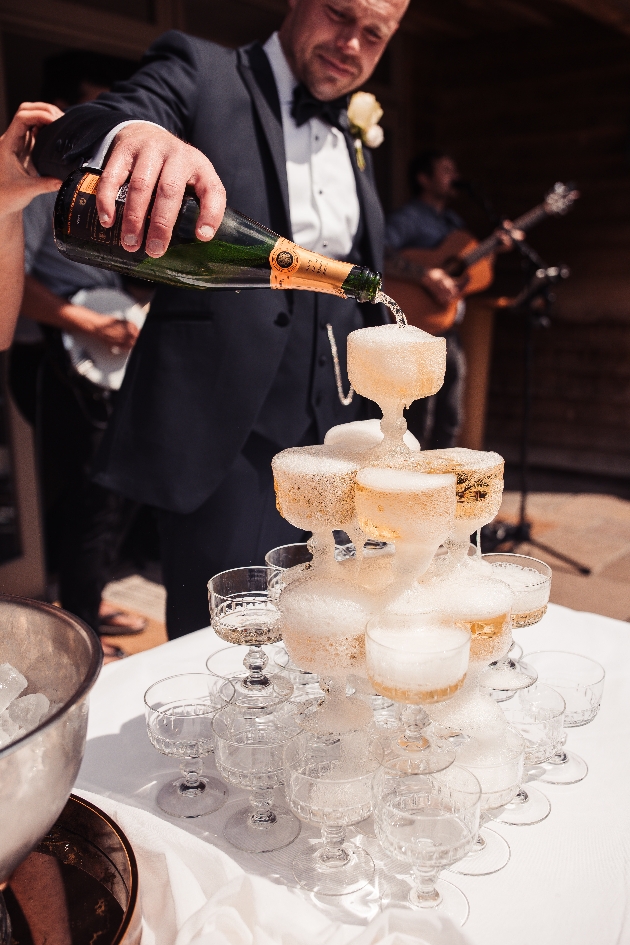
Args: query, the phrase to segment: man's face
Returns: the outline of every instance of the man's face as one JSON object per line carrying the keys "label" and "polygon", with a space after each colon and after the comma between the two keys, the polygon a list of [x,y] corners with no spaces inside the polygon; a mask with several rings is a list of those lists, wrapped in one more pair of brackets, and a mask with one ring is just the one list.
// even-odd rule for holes
{"label": "man's face", "polygon": [[397,29],[409,0],[289,0],[290,11],[281,28],[280,37],[284,51],[296,77],[305,84],[317,99],[328,101],[355,90],[371,76],[389,40]]}
{"label": "man's face", "polygon": [[445,199],[455,197],[457,192],[453,186],[453,182],[459,179],[460,175],[456,163],[452,158],[445,156],[435,160],[433,167],[433,172],[431,176],[424,174],[419,174],[418,179],[424,193],[440,199]]}

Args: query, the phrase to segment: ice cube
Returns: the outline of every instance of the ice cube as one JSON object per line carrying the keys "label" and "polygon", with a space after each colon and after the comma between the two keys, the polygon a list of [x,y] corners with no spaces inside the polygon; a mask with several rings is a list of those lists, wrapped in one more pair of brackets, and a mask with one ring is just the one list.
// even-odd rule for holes
{"label": "ice cube", "polygon": [[0,714],[0,748],[26,733],[15,720],[11,719],[7,709]]}
{"label": "ice cube", "polygon": [[2,713],[9,705],[27,686],[27,680],[21,673],[8,663],[0,664],[0,713]]}
{"label": "ice cube", "polygon": [[46,713],[48,712],[50,705],[49,701],[45,695],[38,693],[23,696],[18,698],[13,701],[6,711],[9,715],[12,721],[28,732],[35,728]]}

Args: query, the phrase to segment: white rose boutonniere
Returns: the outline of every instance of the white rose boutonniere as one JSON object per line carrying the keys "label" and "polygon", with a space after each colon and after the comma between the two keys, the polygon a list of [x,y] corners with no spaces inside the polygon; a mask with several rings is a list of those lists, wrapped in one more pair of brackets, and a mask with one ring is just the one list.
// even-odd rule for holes
{"label": "white rose boutonniere", "polygon": [[365,158],[363,152],[363,144],[371,148],[379,147],[384,139],[384,133],[382,127],[378,124],[383,114],[383,110],[373,94],[359,91],[355,93],[351,98],[348,108],[348,117],[350,130],[355,138],[355,143],[357,163],[360,170],[365,170]]}

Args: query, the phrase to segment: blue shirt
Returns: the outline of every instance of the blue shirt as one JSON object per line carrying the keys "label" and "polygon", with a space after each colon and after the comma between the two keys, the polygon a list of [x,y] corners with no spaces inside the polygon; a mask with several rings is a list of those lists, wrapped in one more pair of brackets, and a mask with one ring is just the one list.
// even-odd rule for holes
{"label": "blue shirt", "polygon": [[440,245],[449,234],[455,230],[465,228],[462,219],[453,211],[449,209],[440,212],[419,198],[415,198],[398,210],[390,214],[387,219],[385,235],[385,243],[388,250],[396,251],[411,247],[415,248],[432,249]]}

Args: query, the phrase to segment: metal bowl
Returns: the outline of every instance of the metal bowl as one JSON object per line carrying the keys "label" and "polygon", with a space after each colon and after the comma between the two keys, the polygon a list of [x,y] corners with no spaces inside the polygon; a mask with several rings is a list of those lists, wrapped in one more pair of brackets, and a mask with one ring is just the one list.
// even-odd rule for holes
{"label": "metal bowl", "polygon": [[53,605],[20,598],[0,596],[0,663],[9,662],[27,678],[29,687],[21,694],[42,693],[59,707],[34,730],[0,750],[0,888],[50,829],[65,806],[77,776],[85,748],[88,713],[88,694],[102,666],[102,650],[97,635],[79,619]]}

